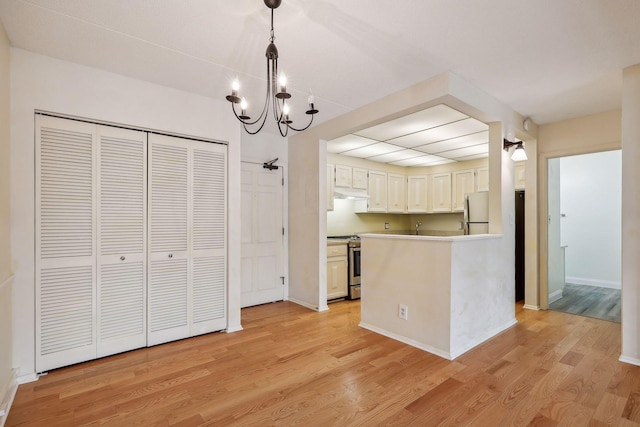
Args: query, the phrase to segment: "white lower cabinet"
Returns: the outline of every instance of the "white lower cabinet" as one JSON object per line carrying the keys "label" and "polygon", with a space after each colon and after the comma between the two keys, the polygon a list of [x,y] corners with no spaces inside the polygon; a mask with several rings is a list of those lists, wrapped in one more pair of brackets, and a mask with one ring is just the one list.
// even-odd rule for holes
{"label": "white lower cabinet", "polygon": [[226,146],[150,134],[144,132],[38,115],[36,119],[36,243],[35,271],[36,297],[36,371],[40,372],[161,342],[226,328]]}
{"label": "white lower cabinet", "polygon": [[348,271],[347,244],[343,244],[339,245],[327,245],[327,300],[346,297],[348,293]]}

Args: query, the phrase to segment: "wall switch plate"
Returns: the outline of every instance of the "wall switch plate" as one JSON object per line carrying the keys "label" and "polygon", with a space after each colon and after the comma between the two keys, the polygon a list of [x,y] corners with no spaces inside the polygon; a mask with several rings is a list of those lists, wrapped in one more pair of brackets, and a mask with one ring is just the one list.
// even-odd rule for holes
{"label": "wall switch plate", "polygon": [[390,224],[387,222],[385,222],[384,225],[385,230],[388,230],[390,228]]}
{"label": "wall switch plate", "polygon": [[408,309],[407,305],[401,304],[399,304],[398,315],[398,317],[404,320],[408,320]]}

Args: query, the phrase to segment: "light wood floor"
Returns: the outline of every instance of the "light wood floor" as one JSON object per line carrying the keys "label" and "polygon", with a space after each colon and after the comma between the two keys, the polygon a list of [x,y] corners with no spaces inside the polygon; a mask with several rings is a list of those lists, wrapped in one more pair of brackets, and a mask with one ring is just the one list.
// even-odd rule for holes
{"label": "light wood floor", "polygon": [[591,286],[577,285],[566,283],[564,289],[562,298],[549,305],[549,309],[612,321],[619,323],[621,322],[621,291],[618,289],[611,289]]}
{"label": "light wood floor", "polygon": [[329,312],[317,313],[287,302],[244,309],[242,315],[244,331],[231,334],[217,333],[123,354],[54,371],[38,381],[20,386],[6,425],[57,426],[104,425],[122,426],[273,425],[341,426],[410,425],[488,426],[511,425],[640,426],[640,368],[617,361],[620,351],[620,324],[551,311],[529,311],[517,306],[518,324],[452,362],[359,328],[359,301],[333,303]]}

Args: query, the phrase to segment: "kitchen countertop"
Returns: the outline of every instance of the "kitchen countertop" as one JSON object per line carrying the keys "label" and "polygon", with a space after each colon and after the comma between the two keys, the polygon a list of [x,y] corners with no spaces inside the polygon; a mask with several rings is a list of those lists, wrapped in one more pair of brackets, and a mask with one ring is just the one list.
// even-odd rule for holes
{"label": "kitchen countertop", "polygon": [[495,239],[502,238],[502,234],[482,234],[466,235],[444,236],[418,235],[412,234],[404,235],[406,234],[367,233],[359,235],[362,238],[397,239],[399,239],[429,241],[443,241],[454,242],[459,241],[480,240]]}

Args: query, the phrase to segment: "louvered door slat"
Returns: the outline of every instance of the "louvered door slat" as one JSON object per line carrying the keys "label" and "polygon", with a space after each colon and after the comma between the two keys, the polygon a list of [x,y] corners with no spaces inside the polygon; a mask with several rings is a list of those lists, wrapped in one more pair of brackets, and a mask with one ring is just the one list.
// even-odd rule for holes
{"label": "louvered door slat", "polygon": [[95,210],[96,204],[94,192],[96,180],[94,146],[96,134],[94,125],[49,117],[37,116],[36,121],[36,371],[42,371],[95,358],[96,354],[95,321]]}
{"label": "louvered door slat", "polygon": [[98,179],[98,263],[98,335],[97,354],[103,356],[146,346],[146,159],[147,137],[145,132],[98,126],[98,133]]}

